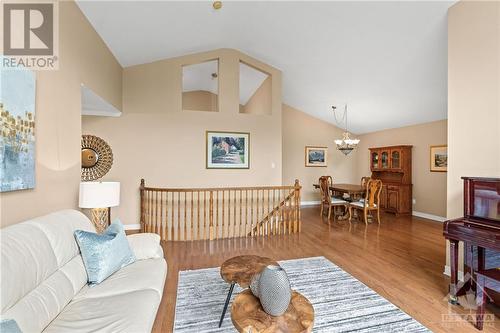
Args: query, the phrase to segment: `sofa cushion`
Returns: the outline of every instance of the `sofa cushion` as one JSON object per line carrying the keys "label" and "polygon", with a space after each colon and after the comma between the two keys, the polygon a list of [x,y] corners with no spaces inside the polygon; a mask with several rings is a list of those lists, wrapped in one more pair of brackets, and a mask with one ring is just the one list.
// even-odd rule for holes
{"label": "sofa cushion", "polygon": [[158,259],[139,260],[121,269],[109,277],[99,285],[88,286],[84,286],[80,292],[74,297],[74,301],[85,298],[91,298],[106,297],[141,290],[155,290],[161,298],[167,271],[166,261],[162,258],[156,258]]}
{"label": "sofa cushion", "polygon": [[44,331],[45,333],[66,332],[131,332],[135,333],[140,332],[150,332],[155,319],[156,313],[162,297],[154,290],[149,289],[147,290],[140,290],[106,297],[86,298],[76,299],[66,306],[60,314]]}
{"label": "sofa cushion", "polygon": [[0,272],[1,302],[1,318],[15,319],[23,332],[40,332],[51,322],[64,307],[85,284],[86,280],[86,274],[73,234],[76,229],[93,231],[93,226],[86,216],[76,210],[64,210],[1,229],[0,236],[1,267]]}
{"label": "sofa cushion", "polygon": [[4,318],[15,318],[23,332],[38,332],[42,331],[44,327],[54,319],[80,290],[86,283],[87,279],[85,270],[81,256],[75,258],[53,274],[33,290],[22,298],[13,306],[1,315]]}
{"label": "sofa cushion", "polygon": [[149,259],[154,258],[163,258],[163,252],[162,248],[160,244],[160,237],[158,234],[150,233],[140,233],[136,234],[128,235],[127,239],[134,253],[137,260]]}
{"label": "sofa cushion", "polygon": [[162,297],[167,270],[166,261],[162,258],[139,260],[121,269],[109,277],[100,284],[92,286],[86,285],[62,311],[60,315],[48,326],[44,332],[64,332],[68,331],[83,332],[149,332],[154,322],[155,316]]}

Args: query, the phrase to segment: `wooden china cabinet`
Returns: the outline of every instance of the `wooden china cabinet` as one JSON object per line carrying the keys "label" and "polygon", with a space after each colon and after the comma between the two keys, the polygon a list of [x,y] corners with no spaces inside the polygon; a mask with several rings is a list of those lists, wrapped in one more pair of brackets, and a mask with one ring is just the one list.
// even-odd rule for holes
{"label": "wooden china cabinet", "polygon": [[412,214],[412,145],[400,145],[394,146],[370,148],[370,168],[372,173],[371,177],[374,179],[380,179],[383,184],[380,199],[380,205],[383,210],[397,214]]}

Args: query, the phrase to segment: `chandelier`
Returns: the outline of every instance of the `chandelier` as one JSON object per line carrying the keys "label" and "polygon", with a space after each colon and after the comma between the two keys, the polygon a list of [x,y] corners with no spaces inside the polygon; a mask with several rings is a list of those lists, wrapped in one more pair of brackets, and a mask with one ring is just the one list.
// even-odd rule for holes
{"label": "chandelier", "polygon": [[332,106],[333,111],[335,119],[337,123],[341,123],[345,122],[345,130],[341,139],[334,140],[338,150],[340,150],[344,155],[348,155],[353,149],[355,149],[360,141],[359,139],[351,139],[347,127],[347,103],[344,108],[344,112],[342,117],[339,122],[338,118],[337,120],[336,107]]}

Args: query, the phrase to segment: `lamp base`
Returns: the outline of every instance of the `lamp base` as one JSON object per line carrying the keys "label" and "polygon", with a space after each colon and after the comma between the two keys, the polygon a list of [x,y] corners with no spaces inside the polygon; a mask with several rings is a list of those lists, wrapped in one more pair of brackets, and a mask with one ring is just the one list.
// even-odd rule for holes
{"label": "lamp base", "polygon": [[91,218],[92,222],[94,225],[97,232],[97,233],[101,233],[108,227],[109,223],[109,208],[94,208],[92,209],[91,210]]}

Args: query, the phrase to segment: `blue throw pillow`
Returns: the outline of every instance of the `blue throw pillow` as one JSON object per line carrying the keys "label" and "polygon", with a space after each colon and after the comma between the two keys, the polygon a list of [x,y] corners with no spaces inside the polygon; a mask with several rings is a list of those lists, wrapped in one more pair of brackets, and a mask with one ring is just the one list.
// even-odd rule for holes
{"label": "blue throw pillow", "polygon": [[116,220],[101,234],[94,233],[80,230],[76,230],[74,234],[80,250],[87,273],[89,284],[98,284],[120,269],[134,262],[136,259],[131,249],[125,234],[123,224],[118,220]]}
{"label": "blue throw pillow", "polygon": [[16,321],[12,319],[4,319],[0,321],[0,332],[3,333],[22,333]]}

